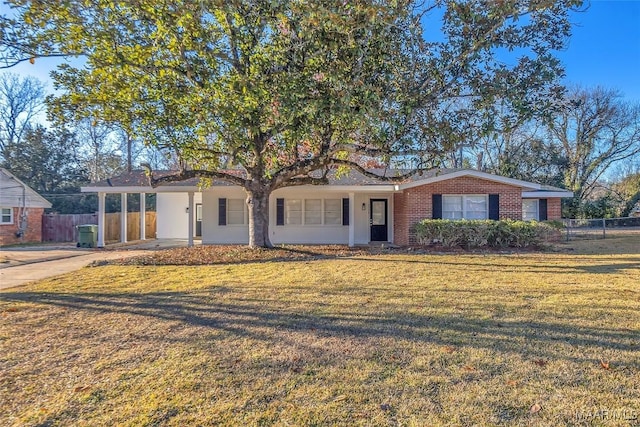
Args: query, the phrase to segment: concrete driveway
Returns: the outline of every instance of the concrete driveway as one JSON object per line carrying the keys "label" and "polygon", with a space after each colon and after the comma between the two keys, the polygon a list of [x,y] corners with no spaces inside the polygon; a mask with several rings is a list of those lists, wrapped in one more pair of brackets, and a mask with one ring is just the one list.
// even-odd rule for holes
{"label": "concrete driveway", "polygon": [[186,246],[186,240],[173,240],[165,239],[141,241],[124,244],[109,245],[103,249],[91,249],[77,248],[72,244],[13,247],[0,248],[0,289],[7,289],[23,285],[30,282],[74,271],[84,267],[94,261],[124,258],[143,254],[148,251],[174,247]]}

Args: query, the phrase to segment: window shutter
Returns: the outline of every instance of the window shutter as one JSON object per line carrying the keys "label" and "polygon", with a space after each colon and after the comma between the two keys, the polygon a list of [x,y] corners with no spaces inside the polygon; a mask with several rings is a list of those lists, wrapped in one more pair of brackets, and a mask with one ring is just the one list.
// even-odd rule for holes
{"label": "window shutter", "polygon": [[432,197],[432,219],[442,219],[442,195],[440,194],[433,194]]}
{"label": "window shutter", "polygon": [[227,210],[226,205],[227,207],[227,202],[226,198],[219,198],[218,201],[218,225],[221,226],[226,226],[227,222],[227,220],[226,216]]}
{"label": "window shutter", "polygon": [[349,198],[343,198],[342,201],[342,225],[344,226],[348,226],[349,224]]}
{"label": "window shutter", "polygon": [[547,208],[547,199],[539,199],[539,220],[541,221],[545,221],[548,219]]}
{"label": "window shutter", "polygon": [[277,198],[276,201],[276,225],[280,226],[284,225],[284,198]]}
{"label": "window shutter", "polygon": [[490,194],[488,199],[489,201],[489,207],[488,218],[492,220],[499,220],[500,218],[499,207],[499,195],[497,194]]}

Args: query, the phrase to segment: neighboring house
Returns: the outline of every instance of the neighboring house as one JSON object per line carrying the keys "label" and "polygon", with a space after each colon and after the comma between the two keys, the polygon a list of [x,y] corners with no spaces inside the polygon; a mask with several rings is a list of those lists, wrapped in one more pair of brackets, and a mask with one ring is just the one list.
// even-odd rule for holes
{"label": "neighboring house", "polygon": [[[382,182],[352,171],[346,175],[330,177],[328,185],[287,187],[273,191],[270,200],[270,236],[272,244],[344,244],[352,246],[377,242],[388,242],[400,245],[416,244],[414,225],[424,218],[481,219],[553,220],[561,218],[561,198],[572,197],[572,193],[562,189],[466,169],[449,169],[417,174],[401,183]],[[120,193],[124,201],[127,193],[156,193],[157,238],[175,238],[188,239],[191,245],[195,236],[201,238],[203,244],[248,244],[248,214],[245,202],[246,195],[241,187],[220,181],[214,181],[212,186],[201,190],[197,178],[151,188],[143,171],[135,171],[81,188],[83,192],[96,192],[99,196],[99,246],[104,245],[104,198],[107,193]],[[156,177],[171,172],[155,172]]]}
{"label": "neighboring house", "polygon": [[0,245],[5,245],[18,243],[37,242],[42,242],[42,218],[45,208],[51,208],[51,204],[36,192],[4,168],[0,168]]}

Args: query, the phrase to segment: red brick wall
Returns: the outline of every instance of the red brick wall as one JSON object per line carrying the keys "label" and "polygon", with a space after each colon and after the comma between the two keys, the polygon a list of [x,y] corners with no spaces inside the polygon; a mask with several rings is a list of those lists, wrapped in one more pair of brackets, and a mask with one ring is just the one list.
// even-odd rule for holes
{"label": "red brick wall", "polygon": [[559,198],[547,198],[547,220],[559,220],[562,218],[561,199]]}
{"label": "red brick wall", "polygon": [[27,227],[22,238],[16,237],[20,221],[18,208],[13,208],[13,224],[0,224],[0,245],[6,245],[18,243],[37,242],[42,242],[42,216],[44,212],[44,208],[27,208]]}
{"label": "red brick wall", "polygon": [[[394,243],[401,245],[407,245],[416,243],[413,227],[416,223],[423,219],[432,217],[432,194],[499,194],[499,210],[501,219],[522,219],[522,188],[472,177],[460,177],[408,189],[394,195]],[[551,205],[553,199],[549,199],[549,204]]]}

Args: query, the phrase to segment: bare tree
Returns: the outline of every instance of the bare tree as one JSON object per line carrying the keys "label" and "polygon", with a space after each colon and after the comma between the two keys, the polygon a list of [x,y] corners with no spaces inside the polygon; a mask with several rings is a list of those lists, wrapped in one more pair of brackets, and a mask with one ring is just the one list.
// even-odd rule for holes
{"label": "bare tree", "polygon": [[621,95],[616,91],[597,87],[593,89],[574,88],[570,91],[565,104],[549,123],[548,127],[550,142],[557,145],[566,162],[564,170],[564,185],[574,192],[576,200],[582,200],[588,197],[594,186],[605,171],[618,162],[637,156],[640,152],[640,105],[628,103],[621,99]]}
{"label": "bare tree", "polygon": [[8,151],[17,149],[29,126],[33,124],[33,119],[44,110],[45,88],[44,84],[36,78],[30,76],[24,77],[11,73],[0,74],[0,158],[7,158]]}
{"label": "bare tree", "polygon": [[75,123],[75,132],[81,142],[81,157],[85,166],[89,172],[89,177],[92,182],[98,181],[109,177],[122,171],[123,164],[122,157],[118,154],[119,150],[119,145],[117,139],[114,134],[114,129],[111,125],[98,122],[89,118],[85,118]]}

